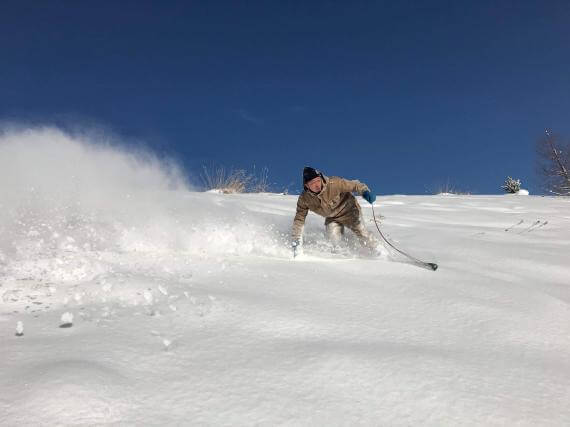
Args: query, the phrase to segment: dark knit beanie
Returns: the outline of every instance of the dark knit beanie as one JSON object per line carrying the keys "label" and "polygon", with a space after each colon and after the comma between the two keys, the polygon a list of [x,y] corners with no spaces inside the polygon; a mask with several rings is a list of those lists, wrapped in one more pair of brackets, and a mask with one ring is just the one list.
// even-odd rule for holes
{"label": "dark knit beanie", "polygon": [[303,183],[304,185],[308,182],[317,177],[321,176],[321,173],[317,170],[311,167],[306,167],[304,168],[303,173]]}

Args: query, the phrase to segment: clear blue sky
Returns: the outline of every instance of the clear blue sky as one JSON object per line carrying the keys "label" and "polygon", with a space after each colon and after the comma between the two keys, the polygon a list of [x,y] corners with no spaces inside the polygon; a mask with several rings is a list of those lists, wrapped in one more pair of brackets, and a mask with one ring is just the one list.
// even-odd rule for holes
{"label": "clear blue sky", "polygon": [[69,126],[94,124],[106,126],[127,140],[144,140],[159,153],[176,157],[191,173],[198,173],[202,164],[216,163],[243,168],[267,166],[277,189],[297,190],[303,165],[314,165],[329,174],[361,179],[381,194],[426,194],[447,182],[473,193],[497,193],[506,175],[518,177],[531,192],[539,191],[534,172],[534,143],[546,126],[570,138],[570,1],[307,1],[289,2],[267,1],[40,1],[3,1],[0,11],[0,120],[31,121]]}

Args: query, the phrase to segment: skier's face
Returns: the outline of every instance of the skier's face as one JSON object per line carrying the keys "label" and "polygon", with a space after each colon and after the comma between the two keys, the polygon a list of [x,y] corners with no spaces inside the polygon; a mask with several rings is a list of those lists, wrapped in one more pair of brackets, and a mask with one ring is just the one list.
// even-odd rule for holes
{"label": "skier's face", "polygon": [[321,191],[322,187],[322,181],[320,177],[316,177],[306,183],[306,185],[311,191],[315,193],[319,193]]}

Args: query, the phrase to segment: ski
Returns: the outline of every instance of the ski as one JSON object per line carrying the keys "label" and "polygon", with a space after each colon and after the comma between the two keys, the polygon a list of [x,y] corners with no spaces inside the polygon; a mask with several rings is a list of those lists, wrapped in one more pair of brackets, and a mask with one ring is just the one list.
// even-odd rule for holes
{"label": "ski", "polygon": [[519,222],[513,225],[512,226],[505,229],[505,232],[507,232],[515,228],[519,225],[525,222],[521,219]]}
{"label": "ski", "polygon": [[374,222],[379,233],[383,240],[392,248],[412,261],[411,263],[419,267],[425,268],[432,271],[436,271],[438,268],[438,264],[434,263],[425,262],[418,259],[404,252],[397,248],[390,242],[388,240],[383,234],[380,229],[377,222],[374,210],[374,206],[372,204],[372,210]]}
{"label": "ski", "polygon": [[523,234],[524,232],[528,232],[535,228],[535,227],[541,223],[541,222],[542,221],[538,220],[531,225],[525,229],[521,231],[518,233],[516,234]]}

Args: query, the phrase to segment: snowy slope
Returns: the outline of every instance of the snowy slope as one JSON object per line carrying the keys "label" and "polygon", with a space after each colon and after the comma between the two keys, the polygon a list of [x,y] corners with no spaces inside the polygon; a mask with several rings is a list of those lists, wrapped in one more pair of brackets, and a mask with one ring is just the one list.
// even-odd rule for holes
{"label": "snowy slope", "polygon": [[[27,162],[12,169],[10,186],[2,184],[3,209],[0,218],[0,425],[122,424],[299,425],[569,425],[570,412],[570,200],[528,196],[379,196],[375,207],[383,216],[382,229],[396,245],[420,258],[440,263],[437,273],[414,267],[391,253],[380,259],[330,255],[323,233],[323,220],[310,213],[306,227],[307,257],[292,261],[287,242],[297,197],[273,194],[227,195],[192,192],[172,181],[176,175],[147,160],[133,164],[128,154],[109,148],[83,159],[85,144],[53,131],[4,138],[0,150],[14,150]],[[57,144],[63,164],[76,164],[77,192],[60,191],[70,184],[51,167],[39,186],[30,187],[30,175],[15,172],[39,167],[31,159],[37,153],[39,140]],[[374,232],[370,207],[360,200],[369,229]],[[74,314],[73,327],[60,328],[64,313]],[[97,174],[98,162],[107,165],[105,180]],[[35,142],[31,151],[22,148],[30,138]],[[17,322],[23,322],[23,335],[16,336]]]}

